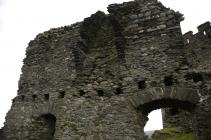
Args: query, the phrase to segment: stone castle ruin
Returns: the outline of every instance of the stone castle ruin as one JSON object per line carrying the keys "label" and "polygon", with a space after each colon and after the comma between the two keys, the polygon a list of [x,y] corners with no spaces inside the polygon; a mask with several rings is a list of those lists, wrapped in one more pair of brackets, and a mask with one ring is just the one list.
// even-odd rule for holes
{"label": "stone castle ruin", "polygon": [[194,34],[190,31],[182,36],[180,23],[183,19],[183,15],[168,8],[164,7],[161,3],[156,0],[136,0],[120,4],[115,4],[109,5],[108,10],[109,14],[98,12],[85,19],[81,22],[69,26],[53,29],[38,35],[34,40],[30,42],[26,52],[26,56],[22,70],[22,74],[20,78],[18,94],[13,100],[12,106],[6,117],[5,126],[0,130],[1,140],[145,140],[144,131],[144,127],[148,119],[147,116],[150,112],[156,109],[163,108],[163,113],[164,127],[172,127],[179,126],[185,130],[194,132],[198,140],[211,140],[211,46],[211,26],[209,22],[204,23],[198,27],[198,33]]}

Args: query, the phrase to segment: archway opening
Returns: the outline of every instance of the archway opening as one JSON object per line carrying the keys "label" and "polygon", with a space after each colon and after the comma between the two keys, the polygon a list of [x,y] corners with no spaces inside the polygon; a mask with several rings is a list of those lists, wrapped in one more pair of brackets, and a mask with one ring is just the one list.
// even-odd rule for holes
{"label": "archway opening", "polygon": [[194,113],[195,105],[189,102],[171,99],[159,99],[161,100],[157,100],[146,103],[139,108],[141,109],[145,122],[142,124],[145,124],[144,129],[146,135],[150,137],[151,137],[155,130],[159,130],[163,128],[176,128],[180,130],[185,133],[195,133],[194,130],[195,125],[194,124]]}
{"label": "archway opening", "polygon": [[149,113],[148,117],[147,115],[148,120],[144,128],[144,132],[147,133],[154,132],[152,131],[163,129],[163,122],[161,109],[156,109],[158,110],[155,110]]}
{"label": "archway opening", "polygon": [[31,139],[36,140],[53,140],[54,138],[56,122],[56,117],[54,115],[50,114],[44,114],[39,117],[34,119],[33,124],[31,136]]}

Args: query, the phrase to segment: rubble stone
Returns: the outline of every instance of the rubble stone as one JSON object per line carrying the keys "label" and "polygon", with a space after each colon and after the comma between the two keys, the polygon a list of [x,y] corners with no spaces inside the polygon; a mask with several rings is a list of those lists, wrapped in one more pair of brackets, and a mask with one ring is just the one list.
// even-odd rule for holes
{"label": "rubble stone", "polygon": [[[148,119],[147,114],[156,109],[163,108],[177,109],[172,111],[174,116],[163,110],[165,114],[164,123],[166,125],[185,127],[197,135],[197,140],[207,140],[211,139],[210,133],[211,129],[210,115],[211,110],[210,89],[211,85],[210,40],[211,33],[209,23],[208,22],[198,27],[199,31],[196,35],[188,34],[182,35],[180,25],[180,23],[183,19],[183,15],[168,8],[164,7],[161,3],[156,0],[134,0],[136,1],[127,2],[120,4],[113,4],[108,7],[109,15],[99,11],[82,21],[69,26],[53,29],[37,35],[35,39],[30,42],[26,52],[26,56],[22,70],[22,74],[19,81],[19,87],[18,94],[13,100],[12,106],[6,117],[6,121],[3,130],[4,140],[107,140],[141,140],[146,138],[143,131],[145,125]],[[181,110],[186,110],[190,115],[179,114]],[[179,119],[181,121],[171,121]]]}

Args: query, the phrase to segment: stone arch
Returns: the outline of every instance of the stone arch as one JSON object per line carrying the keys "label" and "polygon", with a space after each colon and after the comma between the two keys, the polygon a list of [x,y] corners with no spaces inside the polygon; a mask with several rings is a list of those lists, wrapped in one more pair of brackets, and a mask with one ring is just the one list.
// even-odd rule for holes
{"label": "stone arch", "polygon": [[[171,106],[171,104],[167,102],[172,101],[177,101],[181,103],[181,106],[188,104],[197,105],[199,101],[199,94],[198,90],[188,88],[170,87],[155,87],[153,88],[147,89],[141,93],[139,93],[133,96],[130,100],[132,104],[135,108],[139,108],[144,106],[147,107],[154,103],[158,105],[155,106],[165,107],[166,106]],[[166,102],[167,103],[166,105],[162,105],[162,102]],[[158,103],[161,102],[160,104]]]}
{"label": "stone arch", "polygon": [[191,103],[187,101],[183,101],[174,99],[161,99],[159,100],[153,101],[145,104],[139,107],[139,108],[142,112],[145,115],[149,114],[152,111],[157,109],[169,107],[172,108],[178,108],[189,111],[190,112],[194,112],[194,110],[196,106],[196,105]]}
{"label": "stone arch", "polygon": [[[196,115],[195,111],[200,100],[198,90],[188,88],[170,87],[155,87],[153,88],[147,89],[145,90],[141,93],[139,93],[132,97],[130,101],[132,104],[137,110],[138,116],[138,120],[140,123],[141,128],[143,128],[143,132],[147,121],[148,121],[148,115],[151,111],[162,108],[168,108],[168,107],[172,108],[176,108],[186,110],[192,114],[193,114],[193,118],[191,118],[194,122],[193,127],[195,131],[196,125],[194,116]],[[194,133],[197,134],[197,133],[198,132]]]}
{"label": "stone arch", "polygon": [[56,110],[57,110],[55,105],[54,102],[49,101],[44,104],[40,104],[36,106],[34,106],[33,110],[33,114],[31,117],[30,127],[29,134],[29,140],[53,140],[54,138],[54,134],[56,130],[56,122],[58,118],[57,117]]}
{"label": "stone arch", "polygon": [[35,105],[33,109],[34,114],[33,112],[34,116],[33,114],[34,117],[42,116],[44,114],[54,114],[57,118],[56,114],[57,110],[57,107],[54,102],[50,101],[43,104],[40,104],[36,106]]}
{"label": "stone arch", "polygon": [[56,120],[57,120],[55,116],[49,113],[50,114],[45,114],[38,116],[40,117],[33,118],[31,131],[29,140],[53,140],[54,138],[56,124]]}

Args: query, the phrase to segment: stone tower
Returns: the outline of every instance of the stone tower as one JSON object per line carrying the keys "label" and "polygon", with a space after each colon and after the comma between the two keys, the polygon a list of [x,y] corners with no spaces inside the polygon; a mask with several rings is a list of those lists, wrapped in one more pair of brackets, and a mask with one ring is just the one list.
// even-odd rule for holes
{"label": "stone tower", "polygon": [[[5,125],[3,129],[3,140],[120,140],[145,140],[143,129],[147,121],[147,114],[153,110],[166,107],[185,110],[191,114],[189,120],[192,120],[193,124],[192,129],[197,136],[198,140],[210,140],[211,122],[206,121],[211,117],[211,108],[210,87],[211,83],[210,62],[210,41],[211,36],[210,27],[210,22],[199,27],[199,35],[186,34],[184,38],[181,32],[180,23],[183,19],[182,14],[165,7],[156,0],[138,0],[120,4],[113,4],[108,7],[109,14],[98,12],[85,19],[81,22],[69,26],[53,29],[38,35],[34,40],[30,42],[26,51],[26,55],[19,83],[18,95],[14,98],[12,107],[7,115]],[[164,121],[166,125],[177,125],[170,120],[171,116],[166,109]],[[196,47],[196,43],[199,43],[201,48]],[[184,114],[179,116],[184,119]],[[185,126],[190,125],[187,121]]]}

